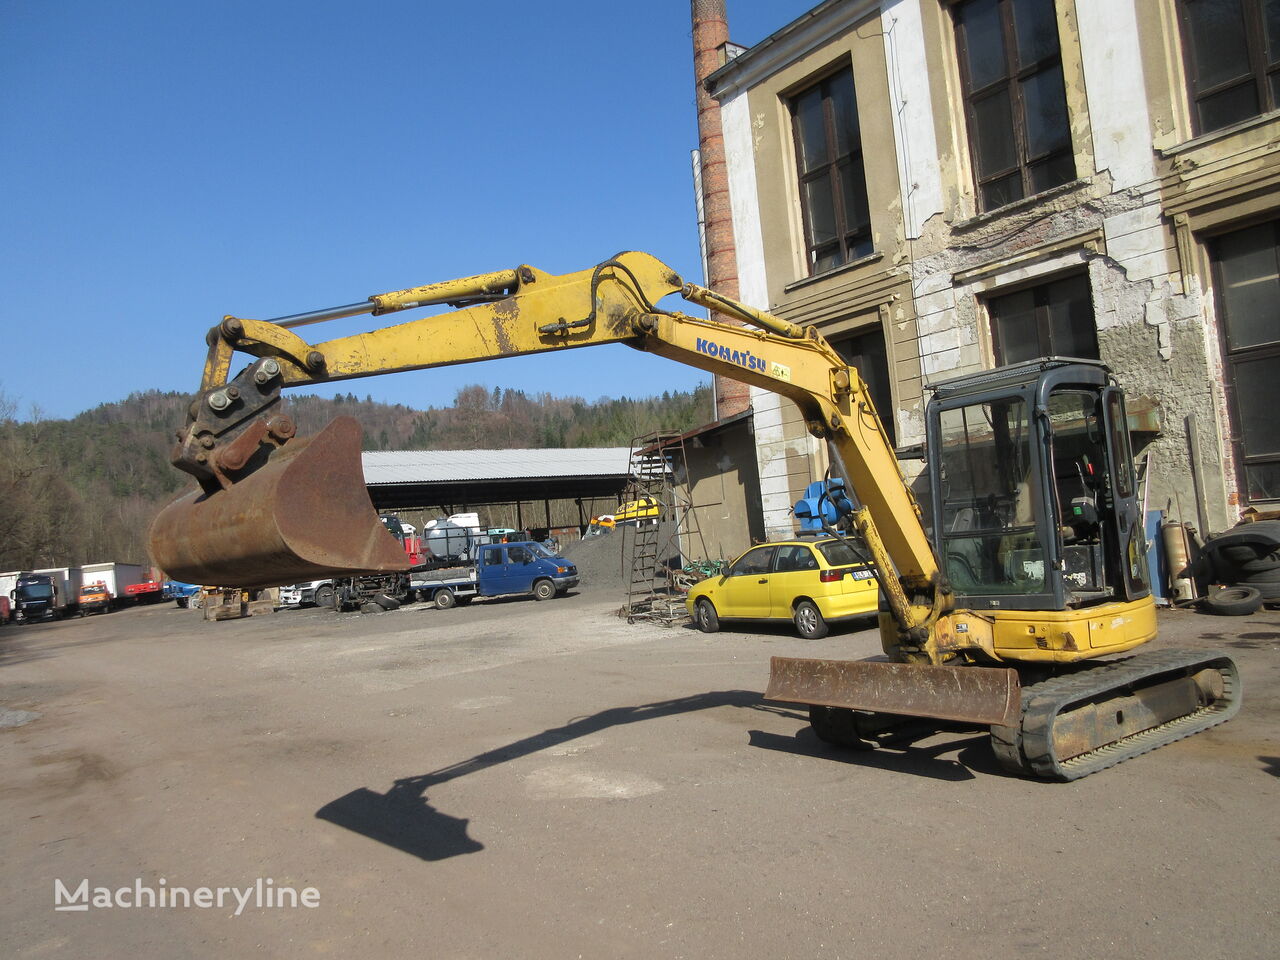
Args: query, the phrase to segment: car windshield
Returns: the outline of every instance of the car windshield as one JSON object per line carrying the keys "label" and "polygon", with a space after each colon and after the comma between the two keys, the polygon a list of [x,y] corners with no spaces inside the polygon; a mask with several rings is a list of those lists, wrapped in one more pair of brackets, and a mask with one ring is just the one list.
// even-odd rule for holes
{"label": "car windshield", "polygon": [[101,586],[92,585],[90,586],[86,586],[81,589],[81,595],[84,596],[91,595],[104,592],[105,588]]}
{"label": "car windshield", "polygon": [[844,566],[863,562],[850,544],[842,540],[819,541],[816,545],[830,566]]}
{"label": "car windshield", "polygon": [[545,558],[555,558],[558,554],[548,549],[545,545],[535,542],[532,544],[532,548],[537,555]]}

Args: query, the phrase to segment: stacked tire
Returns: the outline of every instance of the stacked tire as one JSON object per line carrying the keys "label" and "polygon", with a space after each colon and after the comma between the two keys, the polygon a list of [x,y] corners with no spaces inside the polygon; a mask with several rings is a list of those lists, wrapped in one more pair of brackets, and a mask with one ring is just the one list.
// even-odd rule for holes
{"label": "stacked tire", "polygon": [[[1231,609],[1216,611],[1226,613],[1252,612],[1262,604],[1280,604],[1280,521],[1260,521],[1241,525],[1211,539],[1204,545],[1204,556],[1209,566],[1208,574],[1213,581],[1228,585],[1226,589],[1209,594],[1211,601],[1220,594],[1226,594],[1218,598]],[[1246,598],[1253,598],[1257,594],[1251,610],[1244,610]]]}

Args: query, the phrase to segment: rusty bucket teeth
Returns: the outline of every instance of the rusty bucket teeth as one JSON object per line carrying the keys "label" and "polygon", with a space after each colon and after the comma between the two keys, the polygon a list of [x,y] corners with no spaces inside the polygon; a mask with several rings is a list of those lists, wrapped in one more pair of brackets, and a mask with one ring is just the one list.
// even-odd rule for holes
{"label": "rusty bucket teeth", "polygon": [[197,584],[257,588],[360,573],[392,572],[407,569],[407,559],[401,547],[382,525],[367,494],[360,457],[361,427],[352,417],[338,417],[312,438],[295,438],[273,454],[266,464],[229,487],[211,494],[196,491],[180,497],[161,510],[148,535],[153,562],[174,579]]}
{"label": "rusty bucket teeth", "polygon": [[985,725],[1012,723],[1020,710],[1020,686],[1016,671],[1006,668],[935,666],[879,661],[858,661],[772,657],[766,699],[807,704],[942,719]]}

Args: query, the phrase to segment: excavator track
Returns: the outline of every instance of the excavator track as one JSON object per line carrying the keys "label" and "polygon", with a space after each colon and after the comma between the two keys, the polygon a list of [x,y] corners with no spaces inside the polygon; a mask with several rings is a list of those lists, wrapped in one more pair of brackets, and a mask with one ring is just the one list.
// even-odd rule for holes
{"label": "excavator track", "polygon": [[1018,726],[991,726],[993,751],[1006,770],[1023,776],[1054,781],[1073,781],[1229,720],[1239,710],[1242,686],[1235,661],[1225,654],[1183,650],[1157,651],[1099,665],[1022,687],[1022,713]]}

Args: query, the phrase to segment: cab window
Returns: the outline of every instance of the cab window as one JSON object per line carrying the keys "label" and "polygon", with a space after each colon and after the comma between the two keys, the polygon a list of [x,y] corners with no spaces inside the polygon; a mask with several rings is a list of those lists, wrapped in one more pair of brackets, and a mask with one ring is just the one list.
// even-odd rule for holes
{"label": "cab window", "polygon": [[486,552],[485,557],[485,565],[491,565],[495,566],[503,564],[503,550],[501,548],[492,550]]}
{"label": "cab window", "polygon": [[784,545],[778,548],[775,564],[775,572],[793,572],[814,570],[818,569],[818,562],[809,546],[800,544]]}
{"label": "cab window", "polygon": [[730,576],[738,576],[768,573],[775,549],[772,545],[754,549],[745,554],[734,563],[729,572]]}
{"label": "cab window", "polygon": [[515,563],[530,563],[534,559],[532,553],[525,547],[518,546],[508,548],[508,554],[510,562]]}

